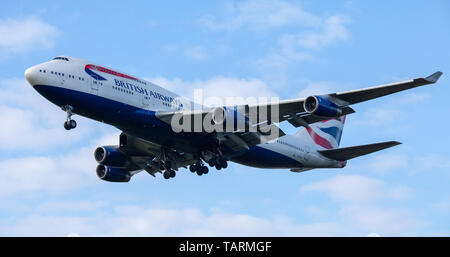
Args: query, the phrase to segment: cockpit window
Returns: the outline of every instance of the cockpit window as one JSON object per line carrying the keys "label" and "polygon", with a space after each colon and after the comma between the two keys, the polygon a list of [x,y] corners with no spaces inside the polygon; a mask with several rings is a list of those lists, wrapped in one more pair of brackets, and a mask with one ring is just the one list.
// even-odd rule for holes
{"label": "cockpit window", "polygon": [[65,57],[56,57],[52,59],[55,60],[60,60],[69,61],[69,59]]}

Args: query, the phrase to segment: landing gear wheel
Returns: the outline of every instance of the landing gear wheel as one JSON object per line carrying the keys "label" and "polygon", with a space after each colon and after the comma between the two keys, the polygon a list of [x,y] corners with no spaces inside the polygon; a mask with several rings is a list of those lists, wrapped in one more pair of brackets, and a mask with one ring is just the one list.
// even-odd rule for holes
{"label": "landing gear wheel", "polygon": [[70,121],[66,121],[64,124],[64,128],[67,130],[68,130],[76,128],[77,124],[75,120],[68,120]]}
{"label": "landing gear wheel", "polygon": [[176,174],[175,170],[170,170],[169,173],[170,177],[173,178],[177,175]]}
{"label": "landing gear wheel", "polygon": [[204,166],[202,167],[201,168],[201,172],[204,174],[208,174],[209,170],[208,167]]}
{"label": "landing gear wheel", "polygon": [[170,176],[169,172],[165,171],[163,174],[163,176],[165,179],[169,179],[170,177]]}
{"label": "landing gear wheel", "polygon": [[190,165],[189,169],[192,173],[196,172],[197,168],[195,164],[194,165]]}
{"label": "landing gear wheel", "polygon": [[202,176],[203,175],[203,171],[202,173],[201,169],[197,170],[196,172],[198,176]]}
{"label": "landing gear wheel", "polygon": [[208,164],[210,167],[214,167],[215,165],[215,161],[212,157],[208,162]]}
{"label": "landing gear wheel", "polygon": [[64,127],[66,130],[70,130],[71,129],[70,125],[66,122],[64,122]]}
{"label": "landing gear wheel", "polygon": [[223,167],[221,168],[225,168],[224,169],[228,167],[227,161],[226,161],[222,159],[220,162],[222,163],[220,165]]}
{"label": "landing gear wheel", "polygon": [[223,167],[219,164],[216,164],[215,167],[217,170],[221,170],[222,168]]}
{"label": "landing gear wheel", "polygon": [[64,124],[64,128],[67,130],[74,129],[77,125],[76,121],[71,119],[72,115],[73,115],[72,110],[73,112],[73,107],[69,105],[64,105],[66,106],[62,107],[62,110],[66,112],[67,116],[66,122]]}
{"label": "landing gear wheel", "polygon": [[77,124],[75,120],[70,120],[69,123],[70,128],[72,129],[76,128]]}

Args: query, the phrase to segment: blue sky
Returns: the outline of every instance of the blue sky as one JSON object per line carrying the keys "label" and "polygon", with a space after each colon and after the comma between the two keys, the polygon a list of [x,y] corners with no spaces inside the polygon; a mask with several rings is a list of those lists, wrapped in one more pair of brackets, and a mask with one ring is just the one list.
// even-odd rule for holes
{"label": "blue sky", "polygon": [[[172,236],[184,235],[282,236],[364,236],[377,234],[383,236],[450,236],[450,160],[448,156],[448,107],[449,84],[450,4],[446,1],[385,1],[263,1],[173,1],[147,2],[123,1],[17,1],[4,3],[0,11],[0,186],[0,236],[131,235]],[[25,82],[23,75],[25,68],[62,54],[78,57],[150,80],[181,94],[190,95],[194,88],[203,88],[206,93],[222,96],[278,96],[282,99],[306,96],[313,93],[329,93],[426,76],[438,70],[445,72],[438,84],[353,106],[357,112],[348,117],[340,145],[347,146],[390,140],[403,142],[401,146],[350,161],[346,169],[332,170],[320,169],[298,174],[283,170],[263,170],[232,164],[226,171],[214,171],[201,177],[181,171],[173,181],[138,173],[128,184],[107,183],[96,178],[93,151],[98,145],[117,144],[119,130],[78,116],[78,128],[68,132],[63,129],[64,113],[41,97]],[[286,132],[294,133],[296,129],[284,124]]]}

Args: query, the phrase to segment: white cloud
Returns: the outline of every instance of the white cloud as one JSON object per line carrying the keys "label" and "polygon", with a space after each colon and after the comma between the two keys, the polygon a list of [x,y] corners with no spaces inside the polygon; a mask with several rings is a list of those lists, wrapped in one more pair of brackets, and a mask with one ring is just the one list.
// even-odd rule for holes
{"label": "white cloud", "polygon": [[[273,48],[266,54],[256,60],[258,68],[265,72],[276,73],[282,76],[283,71],[291,62],[306,61],[319,61],[310,51],[321,49],[336,42],[347,40],[349,36],[347,25],[351,19],[343,15],[315,15],[305,10],[298,3],[279,0],[249,0],[245,1],[229,2],[221,13],[204,17],[200,20],[201,24],[213,31],[225,31],[246,30],[270,37],[270,39],[274,39]],[[273,70],[278,68],[278,72]],[[289,28],[289,32],[285,31]]]}
{"label": "white cloud", "polygon": [[[329,94],[335,92],[337,87],[333,84],[329,82],[326,82],[322,81],[320,82],[311,82],[306,85],[297,95],[298,98],[304,98],[312,95]],[[339,89],[342,90],[342,89],[343,88]]]}
{"label": "white cloud", "polygon": [[327,193],[331,198],[340,201],[350,203],[358,203],[362,204],[371,203],[386,199],[395,200],[402,199],[408,196],[406,187],[396,187],[392,189],[387,189],[382,181],[375,179],[357,175],[338,175],[323,181],[314,183],[302,187],[300,191],[305,192],[318,191]]}
{"label": "white cloud", "polygon": [[[66,131],[62,125],[66,117],[65,113],[41,96],[23,79],[8,79],[0,81],[0,119],[4,121],[0,127],[0,151],[1,155],[0,162],[0,177],[4,178],[0,182],[0,197],[15,195],[28,192],[38,192],[58,193],[65,192],[97,182],[99,181],[95,176],[96,163],[93,157],[95,147],[102,145],[118,144],[119,131],[106,127],[97,127],[96,123],[80,117],[74,116],[78,121],[78,127],[74,130]],[[81,142],[85,142],[76,150],[71,150],[71,147]]]}
{"label": "white cloud", "polygon": [[[105,128],[96,128],[94,134],[95,123],[83,118],[73,117],[79,121],[78,127],[71,131],[66,131],[62,125],[65,120],[65,113],[42,97],[23,79],[0,80],[0,119],[4,121],[0,127],[0,151],[3,155],[0,159],[0,177],[4,178],[0,182],[0,197],[15,195],[26,192],[41,192],[58,193],[68,191],[91,184],[98,180],[95,176],[96,163],[93,157],[93,152],[95,147],[102,144],[118,144],[118,131]],[[84,147],[80,147],[76,150],[70,150],[70,147],[84,140]]]}
{"label": "white cloud", "polygon": [[339,203],[339,209],[335,218],[335,222],[347,227],[353,233],[366,234],[375,231],[384,235],[413,235],[424,223],[416,218],[409,210],[399,208],[383,207],[384,204],[394,201],[398,202],[411,196],[411,190],[404,186],[388,187],[380,180],[357,175],[338,175],[328,179],[301,187],[300,192],[322,192],[332,199]]}
{"label": "white cloud", "polygon": [[347,29],[345,25],[348,21],[348,19],[344,17],[340,16],[332,16],[325,19],[322,24],[320,31],[309,32],[309,33],[298,35],[297,38],[298,39],[297,44],[301,47],[311,49],[317,49],[328,45],[337,41],[345,40],[348,38],[348,34]]}
{"label": "white cloud", "polygon": [[245,99],[251,97],[276,97],[276,93],[262,80],[254,78],[246,79],[227,77],[216,77],[206,80],[197,80],[189,82],[177,78],[173,79],[169,79],[162,77],[149,78],[148,80],[167,89],[174,91],[181,95],[185,96],[194,101],[194,89],[203,89],[203,98],[212,97],[221,99],[223,104],[227,103],[228,98],[241,97]]}
{"label": "white cloud", "polygon": [[65,192],[91,184],[99,181],[95,176],[96,163],[93,157],[93,149],[89,147],[78,150],[57,156],[33,156],[17,158],[11,158],[0,161],[0,177],[3,177],[0,181],[0,197],[4,197],[20,193],[37,191],[41,192],[56,193],[60,193]]}
{"label": "white cloud", "polygon": [[287,67],[291,62],[304,61],[311,61],[315,62],[319,60],[311,53],[311,50],[318,50],[330,45],[339,41],[344,41],[348,39],[349,35],[346,25],[349,19],[344,16],[334,15],[336,16],[324,17],[318,17],[318,22],[313,26],[306,28],[298,28],[296,32],[284,34],[278,39],[276,48],[272,49],[268,54],[258,60],[258,64],[259,64],[266,68],[274,67],[279,69]]}
{"label": "white cloud", "polygon": [[[91,185],[96,185],[103,182],[96,177],[95,171],[97,164],[93,156],[94,149],[98,146],[118,144],[119,132],[107,133],[103,132],[98,134],[98,138],[88,143],[83,147],[70,151],[65,151],[59,154],[48,154],[42,153],[38,155],[30,154],[24,157],[17,157],[0,159],[0,186],[0,198],[31,192],[44,192],[54,194],[60,194]],[[55,207],[92,209],[105,204],[100,202],[82,202],[72,203],[72,207],[65,206],[63,203],[54,203],[45,205],[45,209],[58,209]]]}
{"label": "white cloud", "polygon": [[[62,127],[65,120],[65,115],[62,111],[56,115],[46,120],[46,118],[53,112],[41,112],[34,110],[28,110],[0,105],[0,119],[5,121],[0,128],[0,140],[2,143],[0,146],[0,151],[30,151],[37,152],[57,146],[65,147],[72,145],[90,134],[91,128],[80,125],[77,130],[67,131]],[[52,120],[55,116],[61,119],[57,122]]]}
{"label": "white cloud", "polygon": [[241,28],[248,28],[252,30],[257,30],[280,27],[294,24],[298,26],[311,26],[316,24],[319,22],[319,18],[305,11],[297,5],[286,1],[274,0],[257,1],[255,0],[250,0],[246,1],[241,1],[228,3],[223,14],[225,17],[219,21],[210,15],[200,20],[201,23],[213,30],[233,30]]}
{"label": "white cloud", "polygon": [[92,133],[92,125],[94,125],[84,118],[79,119],[75,116],[79,123],[76,130],[66,131],[63,127],[63,123],[66,118],[66,114],[57,107],[41,96],[23,79],[9,79],[5,80],[0,80],[0,119],[4,121],[0,129],[0,140],[2,143],[0,146],[0,151],[14,151],[19,150],[22,152],[27,151],[40,152],[44,150],[58,146],[65,148],[87,137]]}
{"label": "white cloud", "polygon": [[410,211],[399,208],[385,208],[373,206],[351,205],[345,205],[339,210],[339,215],[343,223],[350,224],[359,231],[375,231],[384,235],[407,235],[412,236],[416,234],[418,229],[420,229],[425,223],[414,217]]}
{"label": "white cloud", "polygon": [[56,27],[47,23],[36,17],[28,17],[21,19],[12,19],[12,18],[0,20],[0,49],[5,53],[24,53],[31,50],[43,47],[49,48],[53,46],[55,39],[59,33]]}
{"label": "white cloud", "polygon": [[266,218],[236,213],[230,213],[217,209],[207,212],[194,208],[184,208],[180,209],[134,206],[120,206],[111,210],[97,209],[97,215],[87,216],[77,216],[72,214],[64,215],[53,215],[48,212],[37,212],[29,216],[11,219],[7,222],[0,222],[0,230],[2,235],[17,236],[65,236],[69,235],[92,236],[212,236],[314,236],[351,235],[350,231],[340,224],[323,222],[324,223],[299,224],[284,216]]}
{"label": "white cloud", "polygon": [[[95,215],[86,216],[73,214],[81,212],[72,207],[66,212],[60,215],[55,215],[53,211],[45,211],[41,206],[29,216],[13,218],[6,222],[0,222],[0,230],[2,235],[17,236],[65,236],[69,234],[85,236],[237,236],[363,236],[375,231],[384,235],[394,235],[413,234],[415,229],[420,226],[420,222],[411,217],[409,213],[399,209],[361,208],[357,206],[348,206],[339,210],[336,216],[328,217],[329,221],[306,223],[298,223],[285,216],[261,217],[238,213],[232,213],[217,209],[203,211],[197,208],[170,208],[148,207],[140,205],[118,206],[111,209],[108,205],[97,205],[91,210]],[[81,211],[85,209],[85,205],[81,205]]]}
{"label": "white cloud", "polygon": [[356,120],[354,120],[354,124],[357,125],[369,126],[378,127],[384,127],[386,128],[393,123],[399,120],[401,112],[397,109],[383,108],[378,107],[376,108],[371,108],[362,114],[362,117]]}

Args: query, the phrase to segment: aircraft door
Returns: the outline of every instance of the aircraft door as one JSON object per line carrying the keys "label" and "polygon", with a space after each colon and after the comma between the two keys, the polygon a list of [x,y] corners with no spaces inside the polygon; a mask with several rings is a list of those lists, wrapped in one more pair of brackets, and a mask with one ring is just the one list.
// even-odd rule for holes
{"label": "aircraft door", "polygon": [[92,79],[91,82],[92,80],[91,85],[91,89],[97,91],[98,91],[99,83],[96,79]]}
{"label": "aircraft door", "polygon": [[[92,94],[98,95],[101,94],[102,90],[103,82],[100,81],[93,78],[92,77],[90,82],[91,86],[91,90],[90,90]],[[100,90],[100,94],[99,92]]]}

